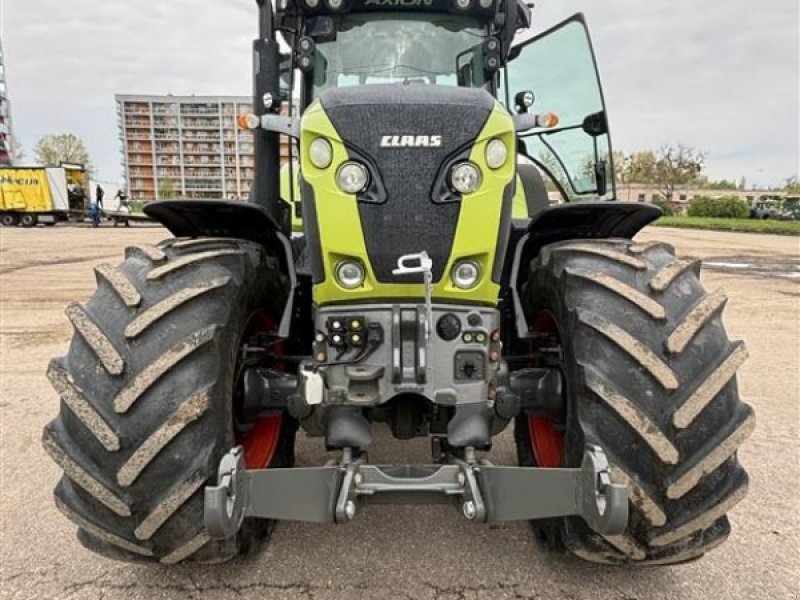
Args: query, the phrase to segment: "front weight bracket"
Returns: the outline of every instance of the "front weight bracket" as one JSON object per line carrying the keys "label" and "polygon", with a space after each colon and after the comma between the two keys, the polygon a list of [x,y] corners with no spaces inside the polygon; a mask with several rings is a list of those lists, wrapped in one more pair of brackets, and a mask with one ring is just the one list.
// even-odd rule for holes
{"label": "front weight bracket", "polygon": [[211,538],[222,539],[235,535],[246,518],[289,520],[324,523],[347,522],[356,515],[358,504],[364,502],[404,504],[417,503],[455,502],[467,518],[476,522],[497,522],[579,516],[595,531],[604,535],[618,535],[624,531],[628,522],[628,490],[626,486],[612,483],[607,457],[601,447],[590,445],[585,448],[581,468],[541,468],[496,466],[484,461],[475,462],[457,461],[442,465],[371,465],[349,460],[323,467],[246,470],[241,448],[235,448],[223,457],[219,467],[218,485],[205,488],[205,527]]}

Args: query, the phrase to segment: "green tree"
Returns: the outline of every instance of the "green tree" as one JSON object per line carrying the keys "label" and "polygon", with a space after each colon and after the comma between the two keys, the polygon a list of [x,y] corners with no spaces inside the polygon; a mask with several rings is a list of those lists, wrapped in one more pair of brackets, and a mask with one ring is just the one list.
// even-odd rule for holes
{"label": "green tree", "polygon": [[34,155],[37,162],[45,166],[58,166],[64,163],[80,164],[85,166],[87,173],[91,173],[92,169],[90,157],[83,141],[74,134],[48,134],[41,137],[34,148]]}
{"label": "green tree", "polygon": [[626,177],[630,183],[636,183],[653,184],[657,183],[656,173],[658,160],[654,151],[641,151],[633,153],[627,157],[625,165],[626,173]]}
{"label": "green tree", "polygon": [[705,189],[716,190],[733,190],[738,189],[737,183],[731,180],[731,181],[724,179],[716,181],[712,181],[705,179],[701,182],[701,187]]}
{"label": "green tree", "polygon": [[177,197],[177,191],[175,187],[174,182],[169,177],[165,177],[159,181],[158,190],[158,195],[159,199],[171,199]]}
{"label": "green tree", "polygon": [[786,179],[786,188],[787,194],[794,195],[800,195],[800,180],[796,174]]}

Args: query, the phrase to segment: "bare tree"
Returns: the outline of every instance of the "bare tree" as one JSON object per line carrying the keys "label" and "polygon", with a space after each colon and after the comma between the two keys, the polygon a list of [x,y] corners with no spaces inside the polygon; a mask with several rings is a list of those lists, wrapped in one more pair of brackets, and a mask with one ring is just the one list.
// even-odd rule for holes
{"label": "bare tree", "polygon": [[653,181],[662,196],[668,200],[673,199],[675,189],[679,186],[695,182],[702,171],[705,158],[705,154],[697,149],[680,144],[677,146],[665,145],[660,148],[656,155],[656,160],[654,168]]}
{"label": "bare tree", "polygon": [[24,148],[21,142],[16,137],[12,137],[12,152],[14,163],[18,164],[22,163],[25,159],[26,155]]}
{"label": "bare tree", "polygon": [[47,166],[57,166],[63,163],[83,164],[87,172],[91,172],[92,168],[88,152],[82,140],[73,134],[49,134],[40,138],[34,149],[35,158],[39,164]]}

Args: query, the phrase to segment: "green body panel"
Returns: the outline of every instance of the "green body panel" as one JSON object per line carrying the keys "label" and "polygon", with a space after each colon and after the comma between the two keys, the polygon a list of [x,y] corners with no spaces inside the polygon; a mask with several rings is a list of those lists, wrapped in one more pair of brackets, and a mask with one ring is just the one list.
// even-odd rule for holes
{"label": "green body panel", "polygon": [[[316,102],[305,111],[301,124],[301,177],[313,188],[325,280],[314,285],[313,298],[317,305],[350,302],[366,302],[399,298],[424,298],[423,284],[385,284],[376,280],[365,246],[356,196],[341,191],[336,184],[335,177],[338,167],[349,158],[344,144],[320,104]],[[482,186],[474,193],[463,196],[457,228],[448,263],[441,280],[434,285],[433,296],[436,301],[479,304],[493,306],[497,304],[500,285],[492,281],[492,269],[498,249],[498,236],[502,218],[504,190],[515,178],[515,135],[511,116],[501,104],[497,103],[472,148],[469,158],[482,169]],[[366,268],[365,284],[356,290],[347,290],[338,285],[333,275],[336,265],[344,259],[359,259]],[[453,285],[450,274],[455,262],[469,258],[479,263],[482,275],[480,283],[472,290],[462,290]],[[326,137],[333,147],[333,162],[327,169],[318,169],[307,159],[311,142],[319,136]],[[495,170],[489,169],[485,160],[486,143],[495,136],[504,139],[509,152],[505,165]]]}
{"label": "green body panel", "polygon": [[523,185],[520,177],[517,175],[515,191],[512,204],[512,218],[515,220],[524,220],[529,218],[528,208]]}

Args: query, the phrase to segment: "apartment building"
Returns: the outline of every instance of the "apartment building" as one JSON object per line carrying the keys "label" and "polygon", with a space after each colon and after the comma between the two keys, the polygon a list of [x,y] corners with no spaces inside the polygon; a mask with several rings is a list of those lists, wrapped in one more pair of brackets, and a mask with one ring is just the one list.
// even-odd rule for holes
{"label": "apartment building", "polygon": [[4,58],[2,47],[2,40],[0,40],[0,165],[11,165],[14,159],[13,154],[13,131],[11,125],[10,103],[8,99]]}
{"label": "apartment building", "polygon": [[251,110],[251,99],[246,97],[152,96],[116,95],[123,160],[124,176],[129,196],[133,199],[145,201],[172,198],[209,199],[244,199],[248,197],[254,176],[253,137],[250,132],[237,129],[236,117]]}

